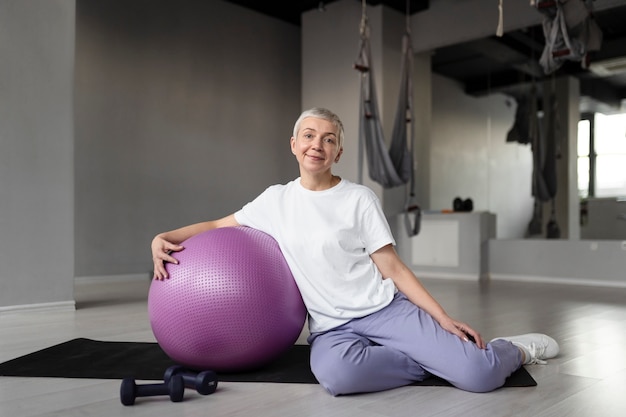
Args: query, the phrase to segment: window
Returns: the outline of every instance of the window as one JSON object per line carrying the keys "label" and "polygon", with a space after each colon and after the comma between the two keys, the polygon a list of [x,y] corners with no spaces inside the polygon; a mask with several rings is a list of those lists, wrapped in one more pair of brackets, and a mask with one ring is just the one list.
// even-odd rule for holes
{"label": "window", "polygon": [[626,114],[605,115],[597,113],[579,121],[578,128],[578,189],[580,198],[595,197],[615,197],[626,196]]}
{"label": "window", "polygon": [[590,139],[591,121],[588,119],[579,120],[578,127],[578,136],[577,140],[578,158],[577,166],[578,180],[578,192],[580,198],[587,198],[590,194],[590,163],[589,165],[590,157]]}

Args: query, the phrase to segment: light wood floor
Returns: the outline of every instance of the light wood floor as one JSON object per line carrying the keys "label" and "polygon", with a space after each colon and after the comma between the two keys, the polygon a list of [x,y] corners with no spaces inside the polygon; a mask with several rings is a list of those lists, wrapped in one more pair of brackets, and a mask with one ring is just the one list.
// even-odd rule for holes
{"label": "light wood floor", "polygon": [[[487,394],[468,393],[451,387],[405,387],[384,392],[341,397],[331,397],[318,385],[220,382],[217,393],[204,397],[188,389],[183,402],[174,404],[166,397],[139,398],[134,406],[122,406],[119,397],[120,380],[0,377],[0,417],[60,416],[92,416],[96,417],[129,416],[169,417],[174,416],[321,416],[325,417],[438,416],[579,416],[626,417],[626,289],[619,289],[502,282],[484,284],[443,280],[424,280],[425,284],[451,315],[470,323],[488,339],[498,336],[538,331],[550,334],[560,342],[562,354],[544,366],[538,365],[526,367],[539,384],[534,388],[503,388]],[[150,281],[76,284],[77,309],[73,312],[35,312],[5,313],[0,316],[0,361],[4,361],[78,337],[117,341],[155,341],[149,325],[146,302]]]}

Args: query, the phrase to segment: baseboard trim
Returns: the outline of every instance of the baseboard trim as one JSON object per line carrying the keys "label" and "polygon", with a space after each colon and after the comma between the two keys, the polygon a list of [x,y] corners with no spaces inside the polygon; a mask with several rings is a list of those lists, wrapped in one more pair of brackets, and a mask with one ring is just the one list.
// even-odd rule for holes
{"label": "baseboard trim", "polygon": [[95,276],[83,276],[74,278],[74,283],[77,284],[101,283],[124,282],[137,281],[141,281],[145,282],[151,280],[152,276],[147,273],[138,273],[136,274],[105,275]]}
{"label": "baseboard trim", "polygon": [[475,281],[480,281],[480,276],[477,274],[469,274],[449,272],[441,272],[427,271],[415,269],[411,269],[417,277],[421,279],[445,279],[452,280]]}
{"label": "baseboard trim", "polygon": [[590,280],[570,278],[537,276],[531,276],[512,274],[498,274],[490,273],[490,279],[493,281],[510,281],[517,282],[538,283],[574,285],[597,287],[620,288],[626,288],[626,282],[599,280]]}
{"label": "baseboard trim", "polygon": [[76,310],[74,301],[64,301],[60,302],[41,303],[33,304],[27,304],[7,306],[0,307],[0,314],[16,313],[31,312],[45,312],[49,311],[58,312],[63,312],[74,311]]}

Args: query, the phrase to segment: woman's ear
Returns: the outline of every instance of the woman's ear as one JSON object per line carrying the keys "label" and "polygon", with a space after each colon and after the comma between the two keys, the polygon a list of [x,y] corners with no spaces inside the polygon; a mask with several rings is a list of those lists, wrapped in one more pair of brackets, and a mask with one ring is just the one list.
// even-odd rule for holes
{"label": "woman's ear", "polygon": [[343,148],[340,148],[340,149],[334,161],[336,163],[338,163],[340,159],[343,152]]}
{"label": "woman's ear", "polygon": [[296,155],[295,148],[295,141],[296,141],[295,137],[292,136],[290,139],[290,146],[292,154]]}

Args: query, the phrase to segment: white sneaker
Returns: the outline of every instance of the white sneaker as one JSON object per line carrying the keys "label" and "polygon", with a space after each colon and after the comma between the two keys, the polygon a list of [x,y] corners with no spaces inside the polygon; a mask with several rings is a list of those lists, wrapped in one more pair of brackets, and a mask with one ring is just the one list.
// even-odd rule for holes
{"label": "white sneaker", "polygon": [[529,334],[507,337],[499,337],[491,340],[493,341],[499,339],[506,340],[523,349],[526,355],[526,360],[524,364],[546,364],[545,359],[549,359],[555,357],[559,352],[559,345],[554,339],[544,334],[536,333],[529,333]]}

